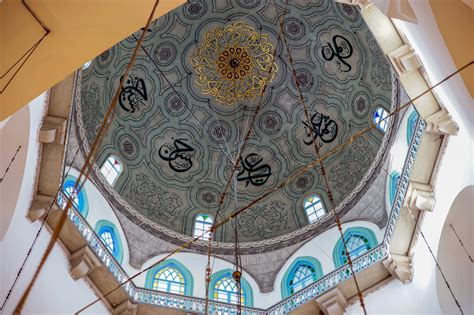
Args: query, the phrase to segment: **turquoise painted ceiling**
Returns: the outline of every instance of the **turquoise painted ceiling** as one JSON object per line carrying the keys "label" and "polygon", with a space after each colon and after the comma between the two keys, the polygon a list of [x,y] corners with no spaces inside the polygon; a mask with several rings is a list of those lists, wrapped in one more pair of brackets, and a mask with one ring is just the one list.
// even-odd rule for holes
{"label": "turquoise painted ceiling", "polygon": [[[253,242],[288,235],[309,224],[303,209],[303,200],[312,193],[320,195],[326,208],[331,208],[325,186],[317,167],[299,174],[304,167],[316,159],[314,143],[318,145],[322,156],[370,125],[373,113],[378,106],[390,110],[395,87],[390,67],[372,35],[355,7],[338,4],[328,0],[310,1],[305,0],[291,1],[288,6],[282,1],[222,0],[193,0],[153,22],[149,28],[135,64],[123,87],[114,122],[103,142],[97,161],[99,167],[110,154],[117,155],[125,169],[113,187],[119,196],[110,201],[120,210],[125,203],[137,211],[122,210],[136,222],[147,221],[183,234],[191,235],[194,216],[200,213],[217,214],[220,194],[230,179],[231,183],[220,213],[219,220],[292,178],[284,187],[243,212],[237,219],[240,242]],[[100,55],[82,72],[80,113],[87,142],[91,143],[141,33],[138,31]],[[350,203],[360,199],[364,190],[353,191],[372,166],[385,135],[380,131],[373,129],[352,144],[326,158],[324,162],[331,189],[338,204],[344,201],[347,206],[339,208],[341,215],[350,211]],[[218,241],[233,242],[233,225],[227,224],[215,235]],[[239,151],[242,150],[242,162],[231,179],[231,172]],[[314,223],[319,232],[333,223],[333,219],[325,225]],[[296,74],[294,79],[287,47],[290,53]],[[250,137],[243,147],[245,135],[250,129]],[[281,32],[278,15],[284,22]]]}

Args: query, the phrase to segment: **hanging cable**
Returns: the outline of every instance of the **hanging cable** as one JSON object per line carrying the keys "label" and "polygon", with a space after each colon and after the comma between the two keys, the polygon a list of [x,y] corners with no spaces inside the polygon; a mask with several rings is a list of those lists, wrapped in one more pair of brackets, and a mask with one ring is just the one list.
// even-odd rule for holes
{"label": "hanging cable", "polygon": [[452,230],[455,234],[458,240],[466,254],[471,262],[472,263],[474,263],[474,261],[472,257],[466,248],[464,244],[457,233],[453,225],[451,223],[450,226]]}
{"label": "hanging cable", "polygon": [[[18,69],[14,72],[12,76],[7,82],[4,87],[0,90],[0,94],[2,94],[13,80],[37,48],[50,32],[50,30],[45,24],[29,6],[25,0],[22,0],[22,3],[33,17],[43,29],[45,32],[41,38],[33,44],[31,48],[30,48],[10,66],[4,73],[0,75],[0,79],[3,79],[19,62],[20,64]],[[20,62],[23,59],[21,63]]]}
{"label": "hanging cable", "polygon": [[[209,233],[213,233],[222,226],[256,203],[264,199],[269,195],[283,187],[301,174],[319,164],[320,160],[316,159],[308,164],[301,170],[292,176],[287,177],[283,182],[269,192],[266,193],[245,206],[241,208],[211,227],[208,231]],[[103,299],[140,275],[177,253],[185,249],[196,242],[197,240],[201,239],[204,233],[202,235],[194,238],[183,244],[151,266],[137,273],[125,280],[114,288],[102,294],[96,299],[75,313],[78,314]],[[438,86],[459,73],[473,64],[474,64],[474,61],[472,61],[452,73],[436,84],[430,87],[408,102],[402,105],[398,108],[394,110],[381,120],[382,121],[388,120],[389,118],[405,108],[411,105],[412,101],[416,100],[428,93]],[[347,140],[321,157],[321,161],[339,151],[367,132],[376,127],[372,124],[371,126],[353,135]],[[208,293],[206,293],[206,305],[208,301]]]}
{"label": "hanging cable", "polygon": [[[352,260],[349,252],[347,248],[347,242],[344,235],[339,215],[336,211],[336,203],[328,180],[326,175],[326,171],[321,157],[319,147],[314,136],[314,130],[310,126],[311,122],[305,101],[301,89],[299,80],[297,76],[288,42],[283,33],[283,39],[291,68],[290,71],[296,84],[299,95],[300,101],[302,105],[305,117],[308,122],[308,128],[310,132],[310,137],[315,140],[313,141],[316,157],[321,160],[320,165],[320,173],[322,176],[327,190],[326,192],[330,201],[336,224],[344,247],[344,251],[353,277],[361,307],[364,313],[367,314],[362,293],[354,271]],[[275,1],[273,1],[273,6],[278,17],[280,29],[284,29],[284,20],[280,16]],[[288,1],[285,0],[286,4],[288,8]]]}
{"label": "hanging cable", "polygon": [[[115,110],[121,91],[124,82],[135,61],[138,51],[146,32],[142,32],[139,43],[135,48],[130,61],[125,70],[121,78],[111,103],[98,132],[97,136],[92,145],[89,153],[76,181],[73,189],[75,190],[87,180],[90,172],[94,164],[96,151],[100,145],[105,134],[113,121]],[[32,278],[24,292],[15,309],[14,313],[20,313],[38,276],[51,252],[58,238],[67,217],[67,213],[72,205],[72,199],[69,197],[65,208],[58,220],[57,224],[53,231],[50,241]],[[144,28],[147,30],[160,0],[156,0]]]}
{"label": "hanging cable", "polygon": [[17,149],[9,163],[3,175],[0,179],[0,184],[2,183],[5,177],[9,171],[11,166],[15,159],[18,153],[22,147],[20,144]]}

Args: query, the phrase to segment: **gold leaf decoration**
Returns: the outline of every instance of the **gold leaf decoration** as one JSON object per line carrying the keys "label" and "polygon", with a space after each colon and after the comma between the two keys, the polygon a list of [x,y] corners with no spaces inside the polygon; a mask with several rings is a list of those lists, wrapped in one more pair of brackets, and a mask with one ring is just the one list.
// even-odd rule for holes
{"label": "gold leaf decoration", "polygon": [[269,41],[269,34],[261,34],[248,24],[240,22],[223,27],[217,26],[213,29],[205,32],[203,39],[191,56],[191,63],[197,76],[196,84],[200,86],[203,94],[211,94],[218,102],[231,105],[243,100],[253,100],[264,93],[266,85],[273,80],[278,69],[273,56],[273,46]]}

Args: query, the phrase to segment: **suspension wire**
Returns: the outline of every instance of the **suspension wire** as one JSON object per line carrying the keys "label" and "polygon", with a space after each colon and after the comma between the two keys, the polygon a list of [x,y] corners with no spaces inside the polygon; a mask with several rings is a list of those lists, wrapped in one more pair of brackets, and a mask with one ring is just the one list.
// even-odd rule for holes
{"label": "suspension wire", "polygon": [[[0,308],[0,310],[3,310],[13,291],[16,284],[20,277],[36,243],[45,225],[48,220],[53,208],[57,201],[57,197],[62,189],[64,182],[65,178],[69,175],[69,173],[72,168],[72,164],[76,159],[82,145],[83,139],[82,139],[75,153],[70,166],[69,166],[68,170],[61,180],[58,190],[56,192],[55,197],[50,203],[46,212],[44,216],[44,220],[42,220],[39,228],[34,238],[20,267],[17,272],[16,276]],[[68,200],[73,197],[72,195],[66,196]],[[79,190],[77,193],[81,192]]]}
{"label": "suspension wire", "polygon": [[[209,137],[211,137],[208,131],[204,128],[202,124],[188,105],[186,101],[181,94],[175,88],[172,84],[158,65],[156,61],[150,55],[146,49],[140,44],[141,45],[139,45],[144,52],[152,62],[165,80],[187,109],[196,121],[201,128],[203,132],[203,133],[207,133]],[[234,164],[234,162],[225,152],[223,147],[219,144],[224,154],[231,163]],[[138,44],[138,39],[136,38],[135,34],[132,34],[132,35]]]}
{"label": "suspension wire", "polygon": [[[417,220],[414,217],[414,216],[409,207],[406,207],[408,210],[413,221],[415,225],[415,229],[417,229],[420,233],[421,234],[425,244],[434,260],[435,263],[438,269],[442,275],[445,283],[450,292],[453,297],[458,308],[460,308],[461,314],[463,314],[463,312],[451,288],[451,286],[448,282],[442,270],[441,271],[441,266],[439,265],[437,260],[434,255],[431,248],[422,232]],[[381,166],[381,170],[385,173],[385,176],[390,177],[388,167]],[[398,185],[397,183],[397,191],[398,189],[399,183]]]}
{"label": "suspension wire", "polygon": [[[310,126],[311,122],[305,101],[304,99],[299,80],[296,74],[296,70],[294,66],[293,60],[289,46],[285,36],[283,38],[289,60],[291,72],[298,91],[301,104],[302,105],[305,117],[308,122],[308,128],[310,132],[310,136],[313,140],[314,148],[316,156],[320,160],[320,173],[323,177],[324,183],[327,189],[326,192],[330,201],[339,233],[344,247],[344,251],[353,277],[361,307],[364,313],[367,314],[362,293],[354,271],[352,260],[349,252],[347,248],[347,242],[344,237],[343,229],[339,215],[336,211],[336,203],[326,174],[326,170],[322,161],[321,158],[319,147],[314,136],[314,129]],[[282,30],[284,27],[284,20],[282,20],[278,11],[275,1],[273,1],[274,8],[279,20],[279,25]],[[285,0],[286,4],[288,8],[288,1]]]}
{"label": "suspension wire", "polygon": [[466,248],[464,244],[459,236],[456,231],[453,225],[452,224],[448,225],[450,226],[452,230],[455,234],[458,240],[465,252],[472,264],[474,261],[472,257]]}
{"label": "suspension wire", "polygon": [[[267,75],[267,79],[264,85],[257,105],[254,113],[251,120],[250,126],[247,131],[245,135],[244,140],[238,151],[238,153],[230,175],[226,185],[223,191],[220,196],[218,209],[216,213],[216,221],[215,219],[211,228],[211,232],[214,233],[216,229],[216,225],[218,216],[219,215],[223,205],[224,199],[230,186],[231,181],[234,176],[242,157],[243,151],[250,137],[255,120],[260,110],[268,84],[268,77],[270,76],[273,69],[273,63],[271,63],[268,69]],[[205,311],[207,315],[208,309],[209,300],[208,293],[208,284],[206,290],[206,296]],[[208,266],[210,266],[211,248],[211,242],[209,242],[208,255]],[[272,60],[275,61],[278,47],[278,41],[273,52]],[[282,30],[280,30],[278,40],[280,40],[282,36]],[[210,271],[206,269],[206,273]],[[235,90],[234,88],[234,93],[236,93]]]}
{"label": "suspension wire", "polygon": [[[73,189],[77,190],[78,187],[83,185],[88,178],[90,172],[94,164],[96,151],[102,142],[102,140],[111,124],[112,124],[116,106],[121,93],[121,90],[126,77],[134,64],[138,51],[145,35],[145,32],[142,32],[139,43],[135,48],[130,61],[126,68],[117,88],[114,96],[107,112],[104,118],[104,120],[92,145],[89,153],[76,181]],[[36,280],[55,244],[66,220],[68,211],[72,205],[72,198],[69,198],[64,209],[59,218],[56,226],[53,231],[50,241],[33,276],[24,292],[15,309],[14,313],[20,313],[27,299]],[[160,0],[156,0],[144,28],[147,29],[153,17]]]}
{"label": "suspension wire", "polygon": [[17,149],[9,163],[3,175],[0,179],[0,184],[2,183],[5,177],[9,171],[11,166],[15,159],[18,153],[22,147],[20,144]]}
{"label": "suspension wire", "polygon": [[[289,182],[309,169],[320,163],[320,159],[317,159],[309,163],[301,170],[292,176],[286,178],[286,180],[276,187],[270,192],[268,192],[253,201],[246,206],[241,208],[232,214],[216,224],[208,230],[209,233],[213,233],[222,226],[256,203],[262,200],[269,195],[285,186]],[[185,243],[165,257],[144,270],[137,273],[130,277],[114,288],[103,294],[102,294],[95,300],[79,310],[74,314],[78,314],[115,291],[141,274],[147,271],[171,256],[185,249],[203,237],[204,233],[200,236],[196,237]],[[436,84],[430,87],[411,100],[395,109],[380,121],[388,120],[389,118],[405,108],[411,105],[411,103],[428,93],[438,86],[459,73],[474,63],[473,60],[446,77]],[[321,157],[321,161],[334,154],[351,143],[356,139],[377,126],[372,124],[371,126],[353,135],[347,140]],[[208,292],[206,292],[206,305],[208,302]],[[208,250],[210,250],[210,242],[209,242]]]}
{"label": "suspension wire", "polygon": [[415,227],[418,231],[422,237],[426,246],[428,249],[433,259],[438,270],[442,276],[445,283],[459,310],[461,314],[464,314],[460,304],[457,299],[446,277],[439,264],[437,259],[432,250],[425,236],[413,214],[410,208],[411,207],[407,207],[409,213],[415,225]]}
{"label": "suspension wire", "polygon": [[[33,17],[43,29],[45,32],[40,39],[33,44],[31,48],[30,48],[10,66],[4,73],[0,75],[0,79],[2,79],[20,62],[18,69],[14,72],[12,76],[7,82],[4,87],[0,90],[0,94],[2,94],[13,80],[24,65],[29,59],[36,49],[46,37],[50,32],[50,30],[45,24],[29,6],[26,2],[26,0],[22,0],[22,3]],[[20,63],[21,59],[23,61]]]}
{"label": "suspension wire", "polygon": [[[69,174],[81,148],[84,140],[82,137],[78,143],[78,147],[72,159],[69,167],[67,171],[64,175],[61,180],[58,188],[55,194],[55,198],[50,203],[46,212],[42,217],[44,218],[41,222],[40,226],[30,246],[24,259],[8,292],[0,308],[0,311],[4,309],[12,293],[17,282],[20,277],[22,272],[39,237],[43,229],[45,224],[48,220],[53,207],[57,200],[58,195],[62,189],[65,179]],[[68,135],[71,131],[71,124],[68,124]],[[66,151],[66,161],[69,152]],[[67,199],[72,198],[72,196],[67,196],[66,194]],[[75,108],[72,108],[71,112],[75,110]],[[76,105],[75,101],[73,105]],[[79,191],[75,193],[79,193]],[[65,166],[63,172],[64,172]]]}

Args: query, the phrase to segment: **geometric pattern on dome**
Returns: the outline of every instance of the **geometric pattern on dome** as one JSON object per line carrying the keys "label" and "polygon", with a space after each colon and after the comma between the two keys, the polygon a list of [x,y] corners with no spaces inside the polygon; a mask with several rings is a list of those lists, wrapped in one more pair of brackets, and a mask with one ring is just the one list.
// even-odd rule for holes
{"label": "geometric pattern on dome", "polygon": [[[295,1],[288,5],[282,32],[289,46],[294,66],[295,81],[272,1],[193,0],[160,17],[146,31],[143,46],[122,90],[114,121],[99,150],[97,165],[102,165],[109,155],[115,155],[123,164],[123,169],[113,186],[110,202],[135,221],[147,222],[191,237],[193,233],[193,219],[204,211],[215,218],[221,192],[229,179],[237,153],[242,149],[242,160],[224,200],[221,215],[226,216],[264,194],[275,190],[280,183],[300,172],[304,166],[316,159],[314,143],[318,145],[322,156],[339,146],[353,135],[371,125],[374,111],[380,107],[390,111],[397,89],[389,64],[357,9],[328,0]],[[237,28],[259,36],[260,50],[265,52],[268,63],[261,66],[272,76],[266,77],[266,89],[254,90],[254,95],[223,102],[205,88],[196,67],[202,60],[200,50],[216,31]],[[239,240],[244,243],[267,240],[298,231],[309,223],[303,205],[308,194],[317,194],[325,205],[331,204],[317,166],[299,174],[280,190],[241,213],[233,224],[239,225]],[[82,71],[80,115],[87,143],[92,142],[139,37],[140,32],[126,38],[94,59],[89,67]],[[348,146],[327,158],[324,162],[330,186],[337,204],[344,204],[339,215],[344,215],[364,193],[359,184],[368,185],[375,176],[366,176],[369,170],[379,170],[373,164],[390,129],[384,133],[373,129]],[[255,50],[224,42],[206,60],[208,68],[239,71],[239,81],[248,78],[255,69]],[[234,242],[231,225],[225,225],[212,236],[219,242]],[[299,99],[298,84],[302,92],[309,115],[307,120]],[[327,218],[313,224],[329,227],[332,209],[327,209]],[[242,139],[250,128],[251,134],[246,146],[242,148]],[[286,4],[280,0],[275,2],[280,14]],[[258,103],[260,108],[251,127],[251,121]],[[225,93],[234,91],[231,83]],[[251,60],[247,63],[244,51]]]}

